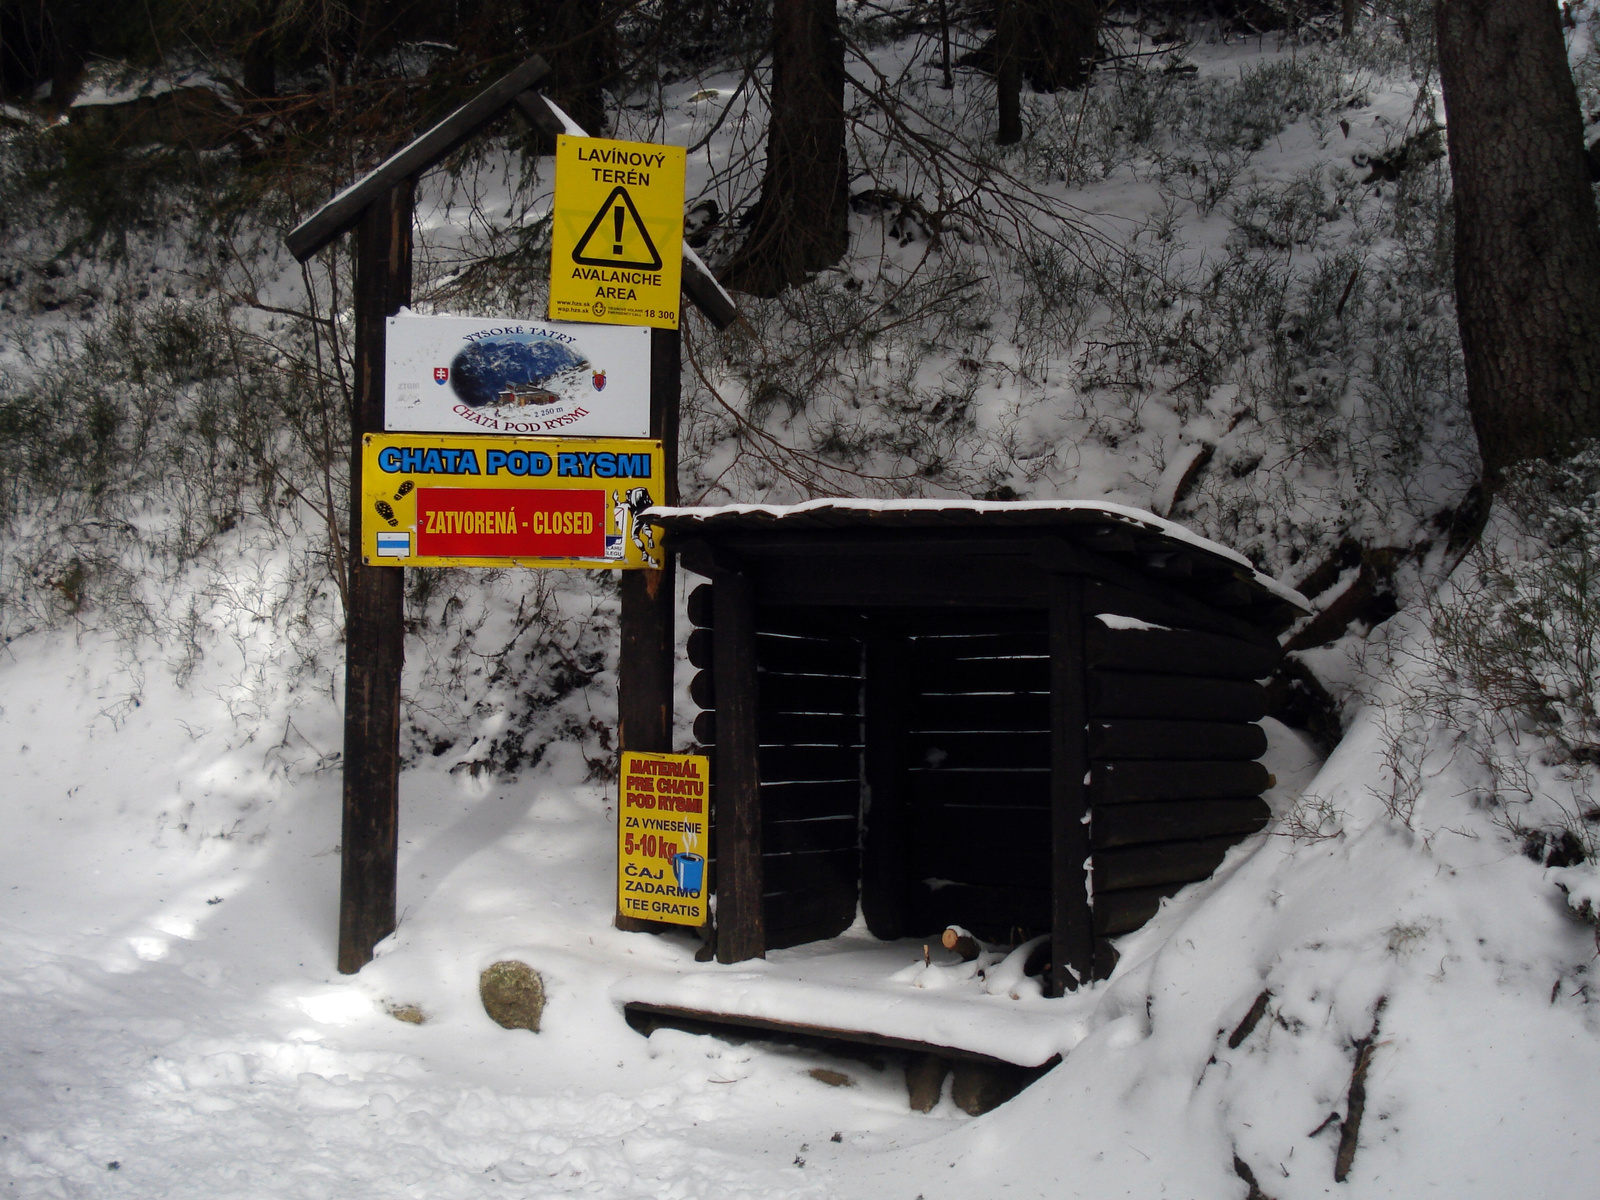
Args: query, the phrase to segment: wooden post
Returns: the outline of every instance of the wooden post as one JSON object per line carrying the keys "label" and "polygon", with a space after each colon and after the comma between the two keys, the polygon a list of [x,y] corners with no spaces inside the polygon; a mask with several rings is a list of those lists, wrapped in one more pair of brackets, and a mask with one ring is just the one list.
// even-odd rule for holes
{"label": "wooden post", "polygon": [[[618,681],[618,751],[672,752],[675,587],[675,561],[669,553],[661,570],[626,570],[621,573],[620,647]],[[651,330],[650,436],[662,440],[665,495],[651,500],[668,505],[677,504],[677,451],[681,377],[680,332],[659,328]],[[614,924],[619,929],[642,932],[680,928],[670,924],[629,916],[618,910]]]}
{"label": "wooden post", "polygon": [[1084,639],[1083,577],[1057,573],[1050,578],[1049,617],[1051,760],[1052,900],[1052,950],[1049,992],[1056,997],[1091,981],[1093,970],[1093,914],[1090,896],[1089,867],[1091,849],[1088,798],[1087,714]]}
{"label": "wooden post", "polygon": [[861,907],[869,929],[879,939],[892,940],[902,937],[907,925],[907,832],[904,764],[903,760],[908,696],[907,674],[908,640],[899,630],[896,616],[875,614],[868,617],[865,651],[865,701],[864,774],[868,791],[862,843]]}
{"label": "wooden post", "polygon": [[371,960],[373,947],[395,929],[401,674],[403,662],[403,568],[367,566],[360,555],[362,514],[362,434],[383,430],[385,320],[411,301],[414,182],[406,178],[369,204],[356,225],[354,383],[351,411],[351,449],[348,611],[346,621],[346,672],[338,971],[353,974]]}
{"label": "wooden post", "polygon": [[717,875],[717,959],[724,964],[765,956],[761,822],[759,788],[758,681],[756,662],[754,589],[749,576],[726,569],[716,576],[714,588],[713,682],[716,699],[717,738],[715,759]]}

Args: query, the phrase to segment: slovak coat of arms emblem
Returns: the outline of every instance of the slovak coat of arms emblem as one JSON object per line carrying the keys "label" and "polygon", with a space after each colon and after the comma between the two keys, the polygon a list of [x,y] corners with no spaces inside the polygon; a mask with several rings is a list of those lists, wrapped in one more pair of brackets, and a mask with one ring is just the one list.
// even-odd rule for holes
{"label": "slovak coat of arms emblem", "polygon": [[446,367],[436,367],[432,370],[435,383],[442,386],[448,382],[450,372],[450,368]]}

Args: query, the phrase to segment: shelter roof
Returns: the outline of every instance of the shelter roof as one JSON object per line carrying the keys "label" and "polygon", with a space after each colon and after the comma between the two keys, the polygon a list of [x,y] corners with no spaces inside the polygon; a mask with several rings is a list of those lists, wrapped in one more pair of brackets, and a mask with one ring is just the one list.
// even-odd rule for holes
{"label": "shelter roof", "polygon": [[1171,585],[1194,598],[1230,609],[1258,626],[1281,628],[1312,607],[1293,589],[1255,569],[1245,557],[1174,522],[1130,506],[1086,500],[994,501],[955,499],[903,499],[826,498],[793,505],[730,505],[711,507],[655,507],[643,514],[675,539],[762,547],[768,552],[831,544],[910,540],[933,543],[959,539],[968,545],[975,534],[995,538],[995,549],[1052,537],[1147,579]]}

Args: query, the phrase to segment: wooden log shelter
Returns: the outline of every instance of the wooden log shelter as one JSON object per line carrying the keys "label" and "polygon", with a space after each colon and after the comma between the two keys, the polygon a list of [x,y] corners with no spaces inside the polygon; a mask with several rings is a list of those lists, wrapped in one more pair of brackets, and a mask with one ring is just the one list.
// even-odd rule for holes
{"label": "wooden log shelter", "polygon": [[929,937],[958,924],[984,940],[1011,945],[1048,933],[1047,994],[1058,995],[1110,970],[1109,939],[1140,927],[1177,889],[1210,876],[1231,846],[1267,823],[1263,681],[1280,661],[1277,633],[1309,607],[1299,595],[1254,571],[1242,557],[1148,513],[1098,502],[820,501],[791,507],[657,508],[650,515],[686,568],[710,579],[687,596],[695,739],[713,756],[712,884],[716,898],[715,956],[724,964],[839,935],[861,914],[876,938]]}

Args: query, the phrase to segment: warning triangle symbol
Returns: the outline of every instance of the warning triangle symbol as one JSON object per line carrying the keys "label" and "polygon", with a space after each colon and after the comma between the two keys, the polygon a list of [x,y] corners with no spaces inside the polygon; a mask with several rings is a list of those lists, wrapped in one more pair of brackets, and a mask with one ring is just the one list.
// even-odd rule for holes
{"label": "warning triangle symbol", "polygon": [[573,261],[581,265],[655,271],[662,267],[663,260],[647,231],[625,186],[616,186],[602,204],[572,252]]}

